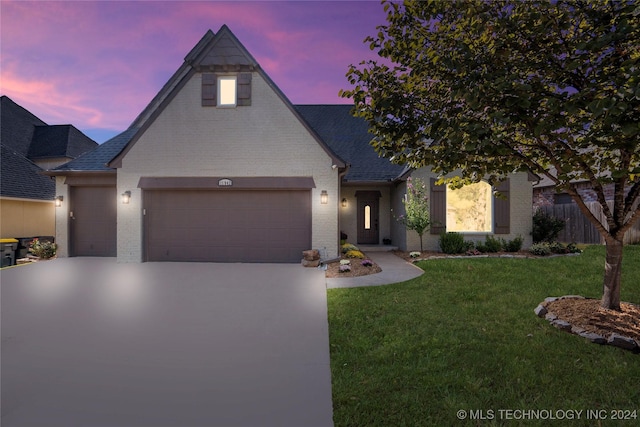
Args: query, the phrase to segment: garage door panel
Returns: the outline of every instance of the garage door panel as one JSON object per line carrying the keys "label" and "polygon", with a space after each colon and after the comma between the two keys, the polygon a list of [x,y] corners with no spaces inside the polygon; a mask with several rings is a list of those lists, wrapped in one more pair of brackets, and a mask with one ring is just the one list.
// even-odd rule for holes
{"label": "garage door panel", "polygon": [[299,262],[302,250],[309,249],[311,242],[311,207],[309,191],[231,191],[155,190],[145,192],[145,207],[148,213],[145,219],[145,238],[146,258],[151,261],[261,262]]}

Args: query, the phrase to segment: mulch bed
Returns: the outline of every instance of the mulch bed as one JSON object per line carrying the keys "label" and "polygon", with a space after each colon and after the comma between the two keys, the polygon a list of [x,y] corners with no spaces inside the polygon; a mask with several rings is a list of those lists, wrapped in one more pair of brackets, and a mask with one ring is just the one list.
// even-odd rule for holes
{"label": "mulch bed", "polygon": [[[378,273],[382,271],[382,270],[374,261],[372,266],[364,266],[360,263],[364,260],[360,259],[347,258],[343,255],[340,259],[349,259],[351,262],[351,271],[347,272],[339,272],[340,264],[339,259],[327,265],[326,276],[328,278],[355,277],[363,276]],[[364,259],[367,259],[366,254]]]}
{"label": "mulch bed", "polygon": [[[504,257],[527,258],[543,258],[540,256],[535,255],[528,251],[510,252],[483,253],[478,255],[469,255],[463,254],[449,255],[442,252],[430,251],[422,251],[420,256],[416,258],[409,257],[410,252],[397,250],[392,253],[409,262],[413,262],[426,259],[441,258],[454,258],[467,257],[471,258],[494,257]],[[546,258],[549,258],[555,255],[547,255]]]}
{"label": "mulch bed", "polygon": [[567,298],[557,300],[546,304],[547,310],[552,313],[560,319],[569,323],[573,326],[581,328],[589,332],[595,333],[608,339],[612,334],[616,334],[633,339],[640,344],[640,307],[629,303],[621,302],[621,311],[605,309],[601,307],[599,299],[587,299]]}

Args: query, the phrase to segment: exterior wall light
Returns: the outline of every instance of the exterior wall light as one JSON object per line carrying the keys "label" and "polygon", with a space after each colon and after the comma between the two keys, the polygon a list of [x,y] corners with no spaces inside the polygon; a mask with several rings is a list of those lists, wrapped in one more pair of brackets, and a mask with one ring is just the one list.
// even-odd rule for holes
{"label": "exterior wall light", "polygon": [[321,193],[321,204],[327,204],[328,202],[328,194],[326,190],[322,190]]}
{"label": "exterior wall light", "polygon": [[63,200],[63,196],[60,195],[55,197],[55,207],[61,207],[62,205]]}
{"label": "exterior wall light", "polygon": [[348,207],[347,206],[347,199],[345,198],[343,198],[341,202],[341,206],[344,208]]}
{"label": "exterior wall light", "polygon": [[131,191],[126,191],[121,195],[122,199],[121,199],[123,204],[129,204],[131,196]]}

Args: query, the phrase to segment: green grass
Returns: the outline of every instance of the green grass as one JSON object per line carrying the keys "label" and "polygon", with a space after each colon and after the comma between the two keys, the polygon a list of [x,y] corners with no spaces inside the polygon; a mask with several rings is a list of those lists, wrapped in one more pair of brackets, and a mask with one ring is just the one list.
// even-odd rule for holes
{"label": "green grass", "polygon": [[[637,410],[637,418],[621,425],[640,425],[640,355],[609,346],[601,346],[554,328],[546,321],[535,316],[533,310],[545,297],[575,294],[600,298],[604,268],[604,248],[596,246],[587,248],[581,256],[537,259],[510,259],[492,258],[433,260],[420,263],[425,272],[421,277],[403,283],[378,287],[328,290],[328,299],[334,414],[335,426],[528,425],[599,425],[583,413],[580,421],[518,421],[501,419],[499,409],[528,410]],[[622,301],[640,303],[640,246],[625,247],[623,266]],[[460,410],[483,410],[486,418],[493,412],[493,420],[458,420],[456,413]],[[620,425],[609,418],[601,425]]]}

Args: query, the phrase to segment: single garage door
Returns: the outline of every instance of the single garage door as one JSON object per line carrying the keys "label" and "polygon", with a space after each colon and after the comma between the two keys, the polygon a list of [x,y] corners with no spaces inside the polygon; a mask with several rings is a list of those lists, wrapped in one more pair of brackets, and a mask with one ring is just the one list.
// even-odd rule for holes
{"label": "single garage door", "polygon": [[115,187],[95,186],[96,187],[72,186],[70,190],[70,245],[71,256],[84,256],[115,257],[117,252],[116,240],[117,234],[117,199]]}
{"label": "single garage door", "polygon": [[196,190],[146,190],[144,194],[145,247],[147,261],[249,262],[261,262],[280,263],[299,262],[302,256],[301,251],[311,248],[311,199],[309,190],[226,190],[218,191]]}

